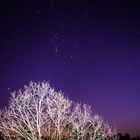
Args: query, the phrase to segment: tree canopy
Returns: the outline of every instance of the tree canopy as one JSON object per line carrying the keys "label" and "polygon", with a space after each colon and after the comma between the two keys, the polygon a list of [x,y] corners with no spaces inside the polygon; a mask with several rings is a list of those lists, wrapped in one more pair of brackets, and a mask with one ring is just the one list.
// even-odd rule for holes
{"label": "tree canopy", "polygon": [[105,123],[103,119],[96,114],[94,116],[90,106],[85,104],[77,103],[64,96],[64,95],[61,91],[57,92],[54,88],[52,88],[48,82],[40,82],[38,83],[30,81],[29,85],[25,85],[23,89],[11,93],[11,96],[8,107],[0,111],[0,131],[5,137],[10,139],[15,137],[16,138],[23,138],[29,140],[42,140],[43,137],[48,138],[60,140],[65,138],[71,140],[95,140],[112,139],[116,139],[116,130],[111,128],[107,123]]}

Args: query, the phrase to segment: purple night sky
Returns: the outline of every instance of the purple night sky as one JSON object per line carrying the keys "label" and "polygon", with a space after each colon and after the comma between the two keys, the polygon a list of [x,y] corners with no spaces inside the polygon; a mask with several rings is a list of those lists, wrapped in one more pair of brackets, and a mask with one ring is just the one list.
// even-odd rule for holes
{"label": "purple night sky", "polygon": [[4,107],[7,103],[9,98],[9,92],[22,88],[24,84],[28,84],[30,80],[37,81],[49,81],[56,90],[62,90],[70,99],[91,105],[94,112],[98,113],[113,126],[123,133],[127,132],[133,136],[140,135],[140,3],[135,0],[127,1],[129,0],[102,0],[29,0],[0,0],[0,82],[0,108]]}

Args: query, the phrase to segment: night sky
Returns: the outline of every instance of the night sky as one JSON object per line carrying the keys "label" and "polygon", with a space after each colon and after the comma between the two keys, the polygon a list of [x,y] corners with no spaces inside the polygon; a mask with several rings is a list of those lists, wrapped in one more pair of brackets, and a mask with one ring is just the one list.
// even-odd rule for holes
{"label": "night sky", "polygon": [[129,0],[39,0],[8,0],[0,0],[0,107],[2,108],[8,104],[8,100],[12,91],[22,88],[24,84],[28,84],[32,80],[37,82],[40,81],[48,81],[57,90],[61,90],[72,100],[88,104],[92,106],[94,112],[100,115],[119,131],[123,133],[127,132],[133,136],[140,135],[140,3],[135,0],[127,1]]}

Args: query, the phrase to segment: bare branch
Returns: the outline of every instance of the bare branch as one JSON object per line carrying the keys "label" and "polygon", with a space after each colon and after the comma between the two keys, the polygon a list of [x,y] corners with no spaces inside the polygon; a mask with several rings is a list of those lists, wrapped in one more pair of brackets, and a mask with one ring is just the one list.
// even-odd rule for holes
{"label": "bare branch", "polygon": [[73,140],[84,140],[88,138],[90,140],[112,139],[112,140],[116,139],[115,135],[116,131],[111,129],[109,125],[103,121],[104,120],[97,115],[92,117],[91,107],[85,104],[75,103],[64,96],[63,92],[57,92],[46,82],[39,83],[31,82],[30,81],[29,86],[25,85],[23,89],[16,92],[11,93],[11,97],[9,102],[9,106],[3,110],[0,110],[0,130],[4,135],[10,139],[13,137],[21,137],[30,140],[41,140],[43,136],[54,138],[58,140],[65,138]]}

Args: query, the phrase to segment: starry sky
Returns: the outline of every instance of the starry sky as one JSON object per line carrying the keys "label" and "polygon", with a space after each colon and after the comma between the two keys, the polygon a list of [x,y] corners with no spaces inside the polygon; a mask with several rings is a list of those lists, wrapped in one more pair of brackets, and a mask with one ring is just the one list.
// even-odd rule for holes
{"label": "starry sky", "polygon": [[0,107],[3,108],[8,102],[10,95],[9,93],[15,90],[22,88],[24,84],[28,84],[30,80],[37,81],[48,81],[57,90],[61,90],[72,100],[88,104],[92,106],[94,112],[100,115],[119,131],[123,133],[127,132],[133,136],[140,135],[140,7],[140,3],[136,0],[82,0],[41,0],[43,1],[35,0],[0,0]]}

